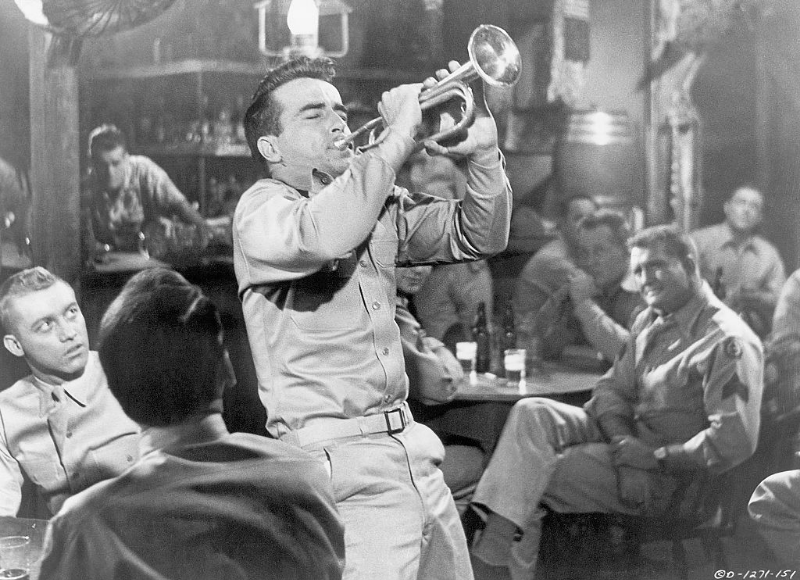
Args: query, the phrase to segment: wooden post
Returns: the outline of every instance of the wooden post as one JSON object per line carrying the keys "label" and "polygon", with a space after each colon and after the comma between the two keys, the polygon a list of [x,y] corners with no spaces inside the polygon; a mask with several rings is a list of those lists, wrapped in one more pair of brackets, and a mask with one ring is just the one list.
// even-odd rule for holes
{"label": "wooden post", "polygon": [[80,196],[78,88],[77,70],[74,63],[54,61],[50,63],[48,58],[54,38],[52,34],[32,25],[29,34],[30,111],[31,129],[31,178],[33,211],[31,228],[34,263],[44,266],[73,285],[77,284],[81,266],[80,223]]}

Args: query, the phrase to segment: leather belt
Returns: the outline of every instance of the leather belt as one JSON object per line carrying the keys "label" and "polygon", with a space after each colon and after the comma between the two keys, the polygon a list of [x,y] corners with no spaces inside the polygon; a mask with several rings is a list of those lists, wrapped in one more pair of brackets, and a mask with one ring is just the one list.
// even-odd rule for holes
{"label": "leather belt", "polygon": [[386,433],[390,435],[401,432],[413,421],[408,405],[405,401],[401,407],[372,415],[345,419],[328,419],[320,421],[316,421],[310,426],[291,431],[279,438],[283,441],[302,448],[312,445],[321,441],[374,434]]}

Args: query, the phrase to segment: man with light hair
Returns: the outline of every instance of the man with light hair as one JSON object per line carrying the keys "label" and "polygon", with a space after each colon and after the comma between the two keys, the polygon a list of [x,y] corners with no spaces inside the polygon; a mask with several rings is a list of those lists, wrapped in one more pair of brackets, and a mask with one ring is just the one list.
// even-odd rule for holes
{"label": "man with light hair", "polygon": [[40,266],[13,275],[0,286],[0,323],[4,329],[3,344],[12,355],[25,359],[32,373],[0,393],[0,515],[15,516],[21,506],[23,474],[31,480],[53,514],[59,510],[65,499],[100,481],[116,476],[128,468],[138,457],[139,427],[127,417],[108,388],[107,381],[96,352],[90,351],[86,324],[72,288],[63,280]]}

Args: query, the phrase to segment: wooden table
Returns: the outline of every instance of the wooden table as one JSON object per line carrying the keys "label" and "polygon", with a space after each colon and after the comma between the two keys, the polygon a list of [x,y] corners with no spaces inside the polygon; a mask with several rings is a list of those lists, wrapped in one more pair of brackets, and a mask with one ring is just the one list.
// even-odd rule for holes
{"label": "wooden table", "polygon": [[542,370],[528,376],[523,383],[509,385],[505,379],[489,374],[472,374],[459,386],[455,399],[450,403],[434,406],[412,405],[415,418],[435,430],[445,441],[462,439],[476,441],[485,452],[487,463],[501,434],[508,414],[513,404],[523,398],[537,396],[552,398],[570,404],[581,405],[589,398],[591,390],[602,374],[602,369],[599,365],[583,364],[574,367],[564,362],[544,362]]}
{"label": "wooden table", "polygon": [[517,383],[509,383],[506,379],[490,374],[480,374],[472,373],[458,388],[455,401],[476,401],[515,402],[525,397],[540,396],[557,398],[580,394],[591,390],[601,374],[597,371],[580,369],[558,364],[545,364],[542,370],[534,373]]}

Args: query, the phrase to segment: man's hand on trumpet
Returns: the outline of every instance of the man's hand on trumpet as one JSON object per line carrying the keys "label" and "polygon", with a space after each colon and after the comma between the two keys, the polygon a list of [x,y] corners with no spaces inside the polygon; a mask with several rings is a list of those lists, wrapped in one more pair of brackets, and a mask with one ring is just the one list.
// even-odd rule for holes
{"label": "man's hand on trumpet", "polygon": [[[496,124],[487,106],[482,82],[476,82],[471,85],[474,97],[475,111],[475,121],[466,129],[466,136],[454,142],[455,138],[439,143],[432,140],[425,140],[423,144],[429,155],[470,156],[479,163],[482,156],[486,156],[486,165],[496,161],[496,151],[498,144],[498,137]],[[437,70],[434,77],[427,78],[423,83],[423,88],[431,88],[441,79],[459,68],[460,64],[456,61],[451,61],[447,64],[450,70],[442,69]],[[458,106],[458,100],[454,100],[454,106]]]}
{"label": "man's hand on trumpet", "polygon": [[378,104],[378,110],[386,127],[396,130],[402,134],[414,139],[422,122],[422,114],[419,99],[419,94],[423,85],[417,82],[416,84],[401,85],[384,92],[381,100]]}

